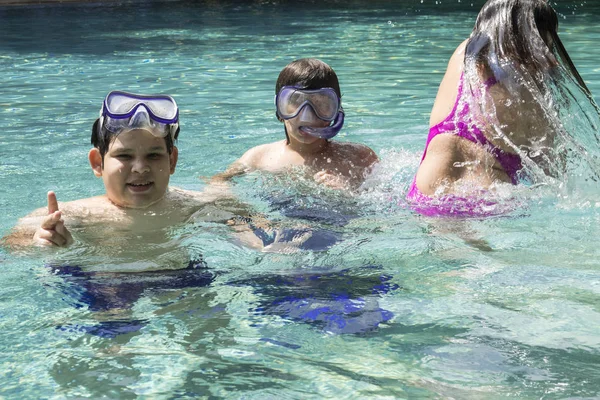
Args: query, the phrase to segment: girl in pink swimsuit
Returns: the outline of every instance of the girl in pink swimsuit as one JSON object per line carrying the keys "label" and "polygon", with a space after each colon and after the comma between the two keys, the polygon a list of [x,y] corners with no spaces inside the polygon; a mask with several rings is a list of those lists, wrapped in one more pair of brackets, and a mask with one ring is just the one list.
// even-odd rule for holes
{"label": "girl in pink swimsuit", "polygon": [[[470,38],[458,47],[449,64],[432,112],[432,123],[419,169],[408,192],[407,199],[415,211],[428,216],[481,216],[505,212],[507,207],[494,207],[495,202],[488,196],[481,197],[495,182],[510,182],[516,185],[525,174],[524,165],[536,165],[548,175],[559,175],[561,166],[555,147],[557,132],[564,129],[557,117],[556,108],[570,101],[556,97],[579,90],[593,104],[592,96],[570,59],[557,34],[558,19],[555,12],[545,0],[489,0],[481,10]],[[478,187],[467,194],[457,190],[455,183],[466,177]],[[443,110],[449,110],[452,103],[452,111],[443,119]],[[431,143],[435,150],[433,155],[427,154]],[[467,146],[464,141],[472,142],[477,146]],[[478,169],[469,169],[472,164],[478,164]]]}

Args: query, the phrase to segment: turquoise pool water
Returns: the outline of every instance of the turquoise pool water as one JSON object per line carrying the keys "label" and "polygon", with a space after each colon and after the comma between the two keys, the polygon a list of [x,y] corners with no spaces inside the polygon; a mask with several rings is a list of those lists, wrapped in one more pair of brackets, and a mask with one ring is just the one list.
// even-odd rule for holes
{"label": "turquoise pool water", "polygon": [[[150,289],[131,297],[128,312],[115,315],[80,298],[89,281],[53,274],[47,266],[57,258],[79,264],[110,265],[117,269],[122,261],[110,256],[114,248],[72,249],[55,255],[17,256],[0,249],[0,397],[13,398],[360,398],[596,398],[600,396],[600,203],[594,195],[567,192],[553,185],[515,189],[523,205],[503,217],[449,222],[422,218],[402,207],[402,200],[419,161],[426,134],[429,112],[450,53],[469,33],[482,2],[416,0],[397,2],[316,2],[164,3],[0,8],[0,178],[1,234],[6,234],[21,216],[44,204],[46,191],[55,190],[64,201],[103,193],[102,183],[93,177],[86,162],[91,125],[105,94],[113,89],[174,94],[181,108],[180,162],[172,184],[201,191],[204,177],[220,171],[250,147],[283,137],[273,109],[273,89],[278,72],[292,59],[315,56],[332,65],[340,78],[347,121],[339,139],[366,143],[380,154],[382,163],[360,196],[342,197],[303,181],[254,175],[238,181],[237,195],[271,217],[291,226],[300,212],[326,217],[302,222],[334,242],[327,251],[305,249],[292,254],[262,253],[236,244],[226,227],[202,219],[171,232],[182,251],[205,256],[208,274],[183,285],[151,281]],[[598,5],[580,1],[559,3],[562,40],[593,94],[600,94]],[[131,292],[153,278],[141,274],[135,282],[90,283]]]}

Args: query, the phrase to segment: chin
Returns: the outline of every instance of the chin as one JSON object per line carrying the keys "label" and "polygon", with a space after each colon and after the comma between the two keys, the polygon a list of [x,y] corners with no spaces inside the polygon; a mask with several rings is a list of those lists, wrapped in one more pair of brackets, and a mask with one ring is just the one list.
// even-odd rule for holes
{"label": "chin", "polygon": [[305,144],[310,144],[315,142],[319,140],[319,138],[309,135],[298,130],[298,134],[293,137],[299,142]]}

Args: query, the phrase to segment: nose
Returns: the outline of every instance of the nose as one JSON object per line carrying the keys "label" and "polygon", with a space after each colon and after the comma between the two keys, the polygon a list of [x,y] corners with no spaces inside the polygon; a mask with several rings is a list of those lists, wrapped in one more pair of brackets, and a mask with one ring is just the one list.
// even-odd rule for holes
{"label": "nose", "polygon": [[318,121],[319,119],[315,112],[313,108],[310,104],[305,104],[300,112],[299,117],[299,121],[302,122],[310,123]]}
{"label": "nose", "polygon": [[144,158],[139,157],[141,158],[136,158],[132,164],[132,172],[142,174],[150,171],[150,169],[149,165],[144,159]]}

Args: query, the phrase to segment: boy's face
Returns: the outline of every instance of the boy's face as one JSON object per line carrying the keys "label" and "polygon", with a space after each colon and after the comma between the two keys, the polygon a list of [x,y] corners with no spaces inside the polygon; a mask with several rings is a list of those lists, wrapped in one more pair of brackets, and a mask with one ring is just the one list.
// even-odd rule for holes
{"label": "boy's face", "polygon": [[116,205],[128,208],[145,208],[160,201],[165,194],[168,187],[170,175],[174,173],[178,155],[177,148],[173,147],[172,154],[167,153],[165,139],[153,135],[145,129],[134,129],[120,134],[112,141],[107,152],[104,157],[104,164],[102,168],[102,160],[98,149],[92,149],[89,156],[92,167],[96,176],[102,177],[108,198]]}

